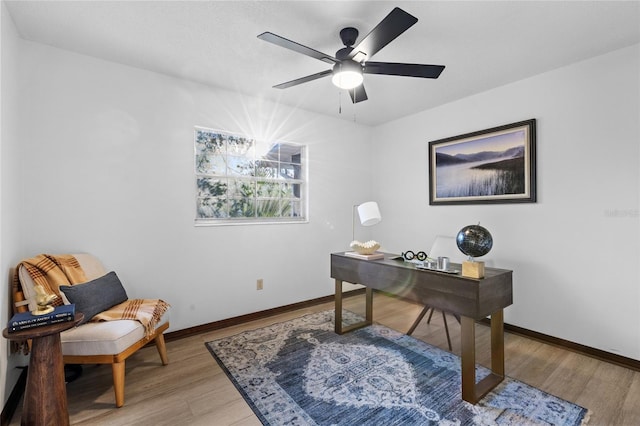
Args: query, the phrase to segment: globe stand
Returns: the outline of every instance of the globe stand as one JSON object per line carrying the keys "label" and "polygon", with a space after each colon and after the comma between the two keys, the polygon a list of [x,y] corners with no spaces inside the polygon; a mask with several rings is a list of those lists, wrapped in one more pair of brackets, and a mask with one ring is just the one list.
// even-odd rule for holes
{"label": "globe stand", "polygon": [[471,261],[462,261],[462,276],[466,277],[475,278],[484,278],[485,268],[485,262],[480,261],[469,260]]}

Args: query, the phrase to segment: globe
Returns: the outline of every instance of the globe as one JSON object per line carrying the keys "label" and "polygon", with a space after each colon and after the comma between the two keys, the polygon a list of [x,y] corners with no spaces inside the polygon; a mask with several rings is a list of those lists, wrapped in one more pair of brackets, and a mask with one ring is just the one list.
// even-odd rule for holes
{"label": "globe", "polygon": [[456,242],[460,251],[466,255],[472,257],[479,257],[485,255],[491,250],[493,243],[492,237],[489,231],[485,228],[479,225],[469,225],[461,229],[456,236]]}

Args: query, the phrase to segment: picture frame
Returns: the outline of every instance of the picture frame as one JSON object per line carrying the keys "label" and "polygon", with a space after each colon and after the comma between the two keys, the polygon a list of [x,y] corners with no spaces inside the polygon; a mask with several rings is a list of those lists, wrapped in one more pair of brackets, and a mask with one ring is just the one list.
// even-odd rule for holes
{"label": "picture frame", "polygon": [[536,119],[527,120],[429,142],[429,205],[497,204],[506,203],[536,203]]}

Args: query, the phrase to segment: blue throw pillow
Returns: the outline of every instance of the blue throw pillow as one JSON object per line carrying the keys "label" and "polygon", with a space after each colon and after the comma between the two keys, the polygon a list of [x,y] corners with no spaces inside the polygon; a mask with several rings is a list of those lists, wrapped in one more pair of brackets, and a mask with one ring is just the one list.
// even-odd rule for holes
{"label": "blue throw pillow", "polygon": [[127,294],[115,272],[112,271],[103,276],[86,283],[67,286],[60,286],[59,288],[65,295],[70,303],[76,304],[76,312],[83,312],[84,318],[80,324],[87,322],[95,315],[129,299]]}

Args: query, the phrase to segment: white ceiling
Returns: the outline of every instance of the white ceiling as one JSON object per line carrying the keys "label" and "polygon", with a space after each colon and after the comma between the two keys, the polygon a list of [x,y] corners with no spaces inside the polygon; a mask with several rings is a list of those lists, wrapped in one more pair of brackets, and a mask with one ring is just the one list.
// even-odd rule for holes
{"label": "white ceiling", "polygon": [[[20,34],[25,39],[112,61],[246,94],[369,125],[379,124],[610,51],[640,42],[640,1],[508,1],[99,1],[5,1]],[[438,80],[365,74],[365,86],[370,99],[354,106],[346,92],[341,93],[325,78],[287,89],[272,89],[273,85],[327,69],[330,65],[257,39],[258,34],[269,31],[331,55],[342,47],[338,33],[345,26],[355,26],[363,37],[396,6],[418,17],[418,22],[372,58],[376,61],[401,62],[447,65]]]}

